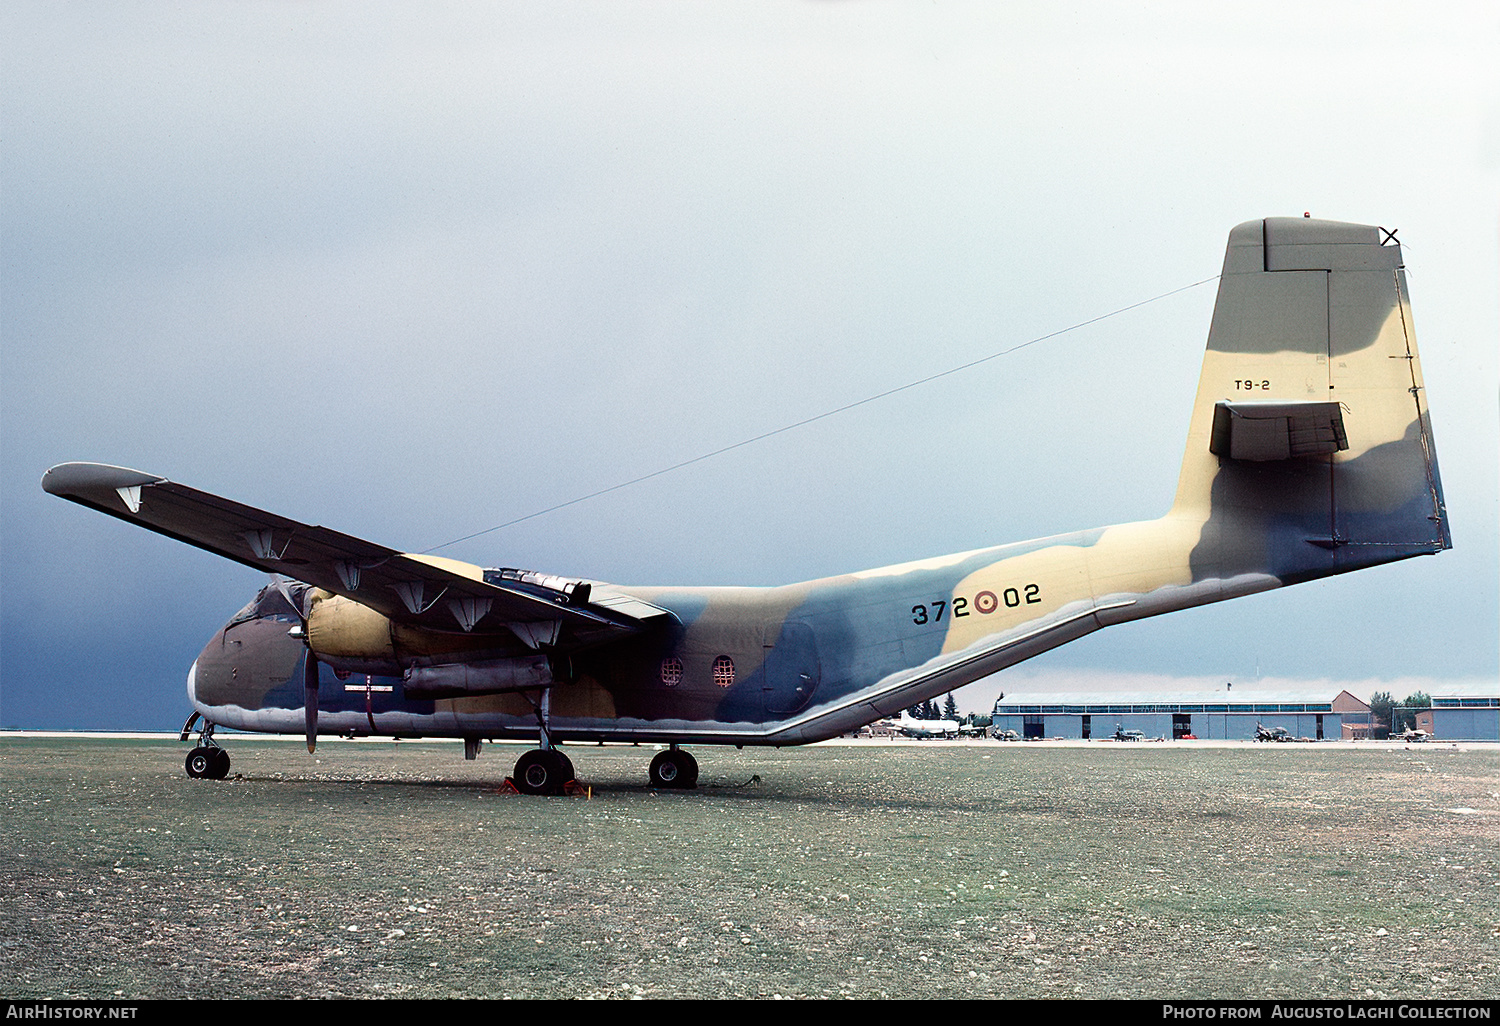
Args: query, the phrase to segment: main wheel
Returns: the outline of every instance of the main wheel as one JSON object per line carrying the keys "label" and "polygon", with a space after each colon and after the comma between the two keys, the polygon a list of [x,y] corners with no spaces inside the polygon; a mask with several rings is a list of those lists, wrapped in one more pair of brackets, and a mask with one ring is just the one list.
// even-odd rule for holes
{"label": "main wheel", "polygon": [[652,786],[675,789],[692,789],[696,787],[698,775],[698,766],[695,759],[690,753],[676,748],[659,752],[650,765],[649,776]]}
{"label": "main wheel", "polygon": [[215,764],[211,749],[200,746],[193,749],[187,756],[185,762],[185,769],[189,776],[196,779],[210,777]]}
{"label": "main wheel", "polygon": [[517,760],[513,778],[516,788],[523,793],[541,795],[562,795],[566,783],[574,777],[570,759],[554,749],[538,749],[526,752]]}

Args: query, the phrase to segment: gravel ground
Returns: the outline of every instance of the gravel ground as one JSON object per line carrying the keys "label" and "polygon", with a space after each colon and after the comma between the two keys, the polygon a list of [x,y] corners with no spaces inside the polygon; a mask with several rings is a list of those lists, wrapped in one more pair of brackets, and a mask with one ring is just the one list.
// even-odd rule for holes
{"label": "gravel ground", "polygon": [[180,766],[187,747],[168,740],[0,737],[0,872],[0,995],[11,998],[456,997],[955,997],[1487,999],[1500,993],[1500,746],[919,743],[868,742],[779,751],[697,748],[702,784],[696,793],[655,792],[643,784],[651,748],[577,746],[568,750],[592,796],[546,799],[499,793],[520,747],[490,746],[470,764],[455,744],[325,741],[312,759],[295,743],[230,736],[234,775],[222,782],[188,780]]}

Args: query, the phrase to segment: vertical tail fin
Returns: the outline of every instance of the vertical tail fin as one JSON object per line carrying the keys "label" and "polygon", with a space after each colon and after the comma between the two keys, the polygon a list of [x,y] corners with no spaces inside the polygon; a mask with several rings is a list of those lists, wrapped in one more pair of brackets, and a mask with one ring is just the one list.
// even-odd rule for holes
{"label": "vertical tail fin", "polygon": [[1451,544],[1413,328],[1400,245],[1386,229],[1311,219],[1273,218],[1240,224],[1230,235],[1173,514],[1205,525],[1191,558],[1194,579],[1261,572],[1291,583],[1449,548]]}

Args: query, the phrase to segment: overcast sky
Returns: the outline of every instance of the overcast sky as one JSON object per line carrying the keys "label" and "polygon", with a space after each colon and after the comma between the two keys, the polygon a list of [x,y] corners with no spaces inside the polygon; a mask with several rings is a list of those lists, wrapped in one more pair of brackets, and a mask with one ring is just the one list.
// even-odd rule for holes
{"label": "overcast sky", "polygon": [[[986,709],[995,690],[1152,682],[1347,682],[1359,693],[1460,687],[1497,676],[1497,341],[1500,337],[1500,14],[1492,3],[925,4],[848,2],[0,4],[0,727],[176,728],[187,715],[184,674],[206,640],[265,581],[263,575],[41,493],[41,472],[68,459],[123,464],[402,549],[421,550],[631,479],[1218,274],[1229,228],[1265,215],[1313,215],[1400,230],[1456,549],[1449,553],[1104,631],[959,694],[961,709]],[[1212,282],[890,398],[440,551],[472,561],[636,584],[776,584],[1162,514],[1171,501],[1214,295]]]}

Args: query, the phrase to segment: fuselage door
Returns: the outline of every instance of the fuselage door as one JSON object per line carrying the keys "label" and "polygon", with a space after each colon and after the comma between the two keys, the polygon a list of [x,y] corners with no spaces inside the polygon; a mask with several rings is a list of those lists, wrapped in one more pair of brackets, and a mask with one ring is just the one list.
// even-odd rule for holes
{"label": "fuselage door", "polygon": [[767,628],[765,642],[764,677],[763,686],[767,713],[774,717],[790,715],[804,708],[810,700],[820,681],[820,667],[814,634],[807,624],[799,622],[785,622]]}

